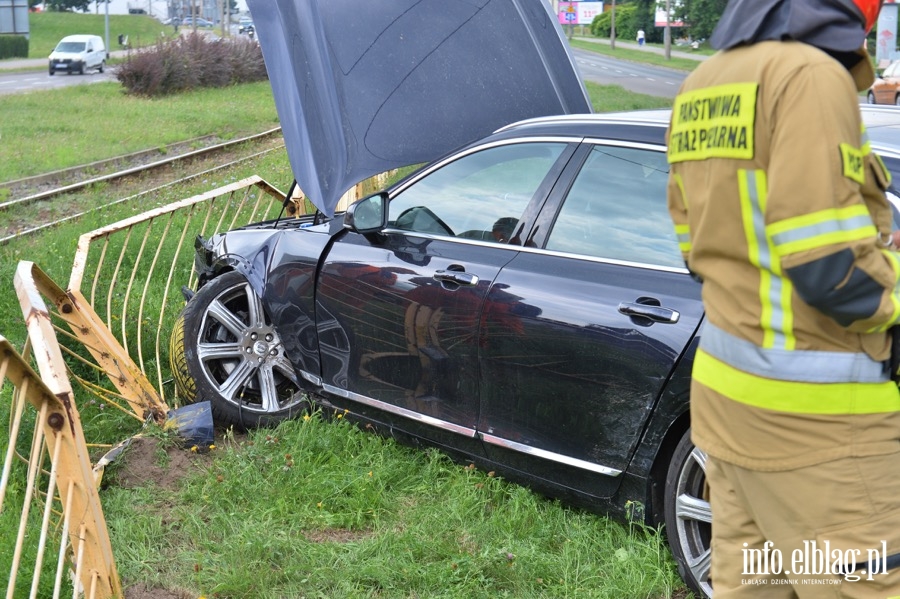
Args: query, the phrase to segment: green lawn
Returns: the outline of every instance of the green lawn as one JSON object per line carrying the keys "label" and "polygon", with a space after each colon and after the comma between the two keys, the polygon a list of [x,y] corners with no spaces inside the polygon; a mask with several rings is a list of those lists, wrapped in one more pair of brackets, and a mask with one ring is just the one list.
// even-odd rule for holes
{"label": "green lawn", "polygon": [[[29,14],[29,58],[47,58],[62,37],[75,34],[89,34],[98,35],[105,39],[105,14],[82,14],[72,13],[43,12]],[[109,29],[110,51],[120,49],[117,44],[118,34],[128,35],[130,46],[137,47],[153,44],[161,36],[171,36],[175,33],[172,27],[163,25],[160,21],[147,15],[111,15],[109,17]]]}
{"label": "green lawn", "polygon": [[[124,462],[110,472],[101,493],[118,569],[126,586],[141,583],[185,597],[356,597],[517,598],[568,597],[611,599],[685,597],[663,536],[638,524],[623,525],[586,511],[568,508],[487,473],[456,464],[438,452],[414,450],[346,424],[342,414],[317,414],[245,436],[226,434],[213,451],[172,484],[162,484],[148,473],[140,484],[122,485]],[[157,101],[125,97],[117,84],[105,83],[60,90],[0,97],[0,181],[213,133],[226,137],[268,129],[278,123],[267,82],[192,93]],[[17,239],[0,248],[0,331],[21,348],[25,337],[21,311],[10,281],[19,260],[33,260],[59,283],[66,284],[78,238],[83,232],[257,173],[284,190],[292,178],[284,149],[232,168],[91,214],[38,235]],[[88,439],[112,442],[137,432],[137,425],[77,393]],[[670,106],[670,100],[632,94],[618,86],[587,85],[594,107],[612,110]],[[173,463],[174,439],[160,430],[149,431],[160,444],[151,465],[166,470]],[[78,202],[98,206],[114,199],[112,188],[101,185],[78,192]],[[8,509],[0,515],[0,546],[9,547],[18,525],[16,514]],[[0,391],[0,422],[9,420],[9,387]],[[49,119],[63,102],[75,118]],[[0,551],[0,572],[9,572],[9,555]],[[22,215],[15,209],[0,214],[0,219],[16,219]],[[6,427],[1,427],[0,448],[6,445]],[[35,207],[38,216],[53,214],[44,207]]]}

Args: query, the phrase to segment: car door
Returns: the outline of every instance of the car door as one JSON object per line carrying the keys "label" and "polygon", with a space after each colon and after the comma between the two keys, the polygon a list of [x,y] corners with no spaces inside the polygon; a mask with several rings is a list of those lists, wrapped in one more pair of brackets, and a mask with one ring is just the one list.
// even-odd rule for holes
{"label": "car door", "polygon": [[881,77],[877,79],[873,85],[873,92],[876,98],[876,103],[883,104],[895,104],[895,97],[900,89],[900,61],[895,61],[886,68]]}
{"label": "car door", "polygon": [[700,287],[685,270],[666,206],[667,161],[662,146],[584,144],[578,151],[539,218],[527,246],[498,273],[486,299],[481,334],[481,412],[478,425],[489,456],[556,483],[604,497],[615,492],[661,390],[702,319]]}
{"label": "car door", "polygon": [[483,301],[497,272],[517,254],[518,247],[511,243],[530,205],[544,198],[576,145],[561,142],[507,143],[473,150],[438,165],[391,193],[388,228],[380,233],[366,236],[349,231],[337,238],[323,262],[317,284],[317,326],[321,343],[330,357],[323,356],[323,380],[328,392],[400,417],[398,426],[416,429],[415,433],[441,438],[446,431],[474,439],[479,400],[478,331]]}

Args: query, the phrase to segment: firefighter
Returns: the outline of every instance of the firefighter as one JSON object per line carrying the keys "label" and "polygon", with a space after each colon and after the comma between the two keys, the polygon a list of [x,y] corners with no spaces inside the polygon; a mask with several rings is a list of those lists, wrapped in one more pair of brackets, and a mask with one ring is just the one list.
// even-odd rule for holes
{"label": "firefighter", "polygon": [[900,255],[891,246],[891,212],[884,194],[890,174],[870,150],[861,121],[858,92],[870,86],[875,76],[864,42],[881,9],[879,0],[730,0],[710,40],[719,51],[686,79],[675,100],[668,135],[669,180],[668,205],[687,267],[702,283],[706,317],[694,365],[691,393],[692,441],[709,456],[706,464],[713,518],[711,580],[716,599],[749,596],[782,597],[900,597],[900,392],[890,376],[891,327],[900,322]]}

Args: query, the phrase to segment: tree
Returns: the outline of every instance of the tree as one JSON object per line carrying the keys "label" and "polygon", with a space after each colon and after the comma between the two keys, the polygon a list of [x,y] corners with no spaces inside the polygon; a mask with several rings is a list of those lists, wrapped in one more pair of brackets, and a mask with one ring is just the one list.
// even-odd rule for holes
{"label": "tree", "polygon": [[686,27],[686,33],[695,40],[708,39],[722,15],[728,0],[684,0],[678,12],[678,17],[684,20]]}

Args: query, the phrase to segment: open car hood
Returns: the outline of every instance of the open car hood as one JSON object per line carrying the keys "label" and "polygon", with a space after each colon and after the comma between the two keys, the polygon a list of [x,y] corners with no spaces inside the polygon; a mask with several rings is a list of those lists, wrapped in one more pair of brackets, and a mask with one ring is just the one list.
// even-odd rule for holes
{"label": "open car hood", "polygon": [[331,217],[342,194],[357,182],[392,168],[431,161],[510,122],[543,115],[592,112],[590,102],[564,36],[547,0],[248,0],[268,72],[292,170],[300,188],[319,210]]}

